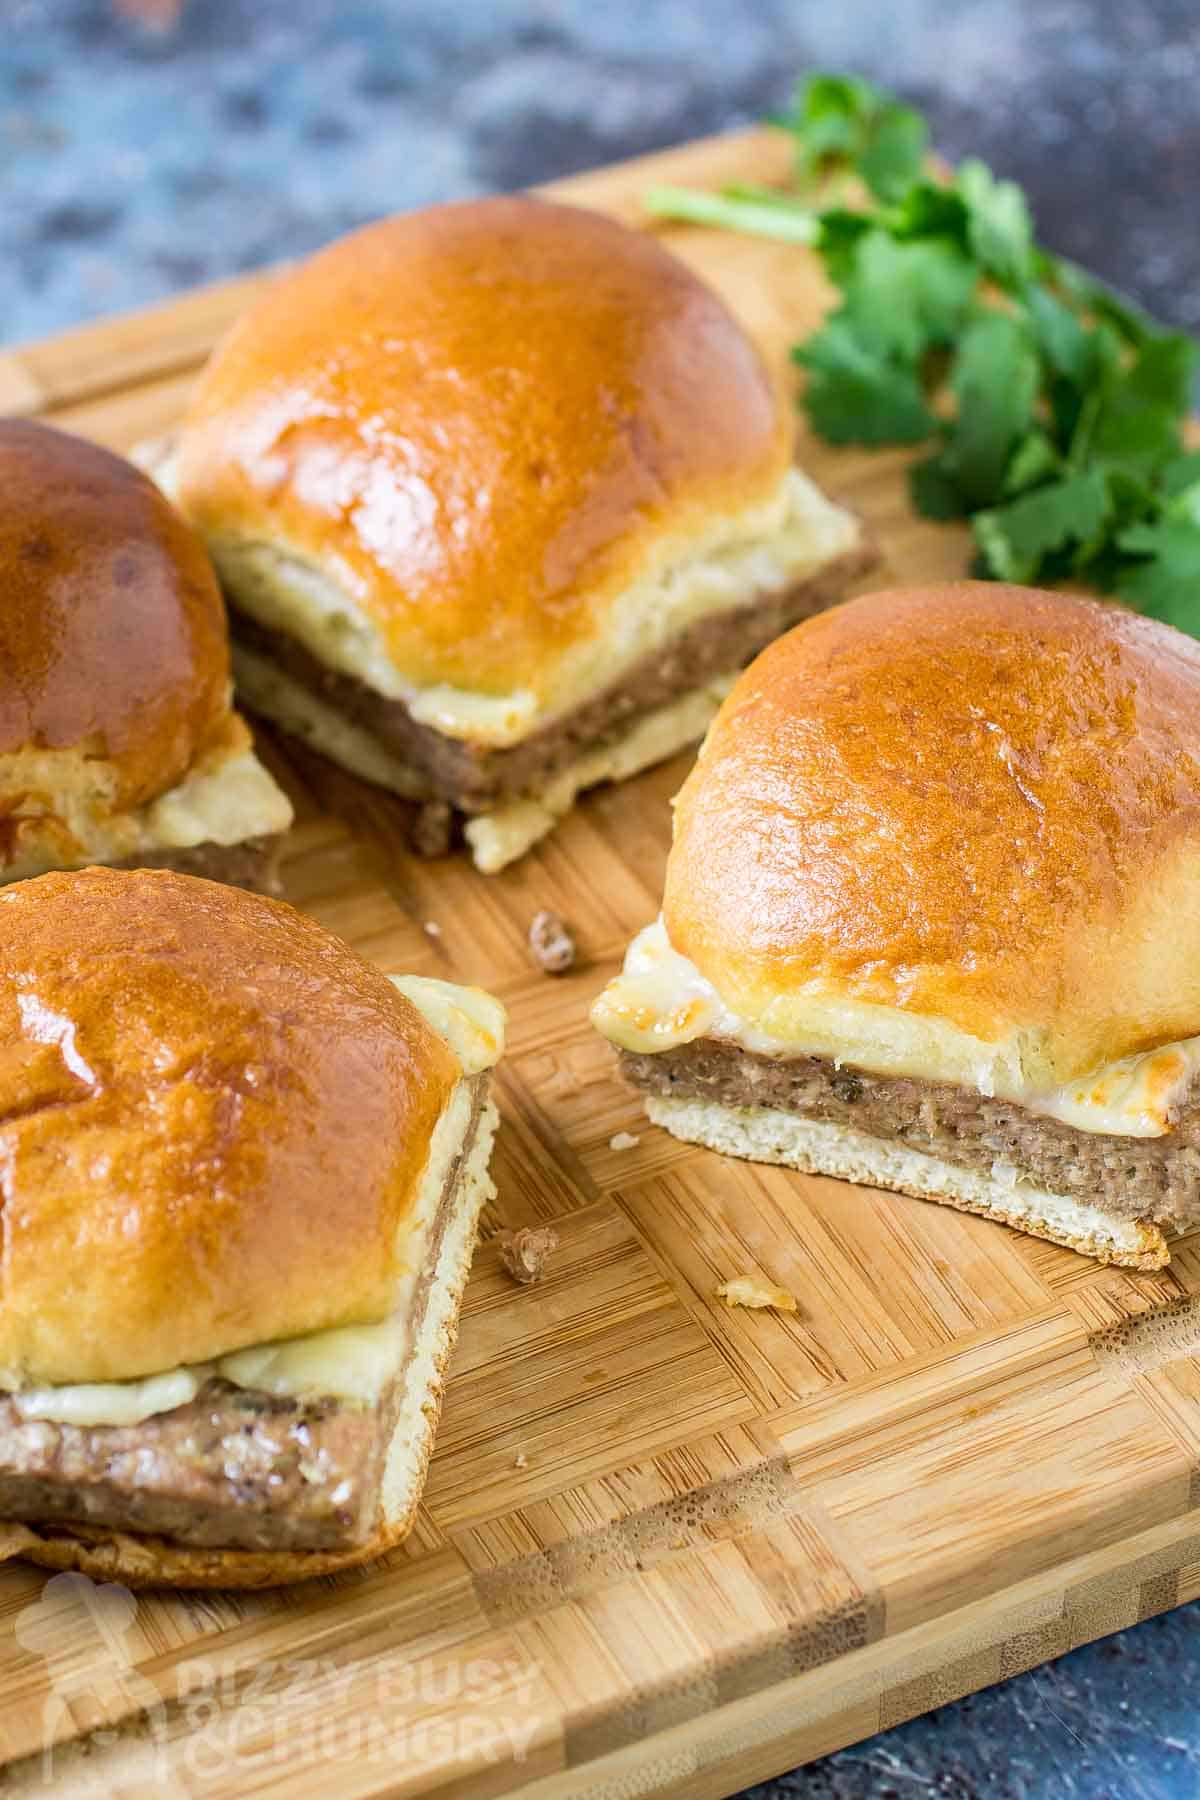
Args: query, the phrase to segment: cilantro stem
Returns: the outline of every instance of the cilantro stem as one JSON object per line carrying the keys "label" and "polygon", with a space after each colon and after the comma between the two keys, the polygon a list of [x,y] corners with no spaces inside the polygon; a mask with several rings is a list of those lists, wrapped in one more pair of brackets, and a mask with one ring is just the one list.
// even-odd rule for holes
{"label": "cilantro stem", "polygon": [[790,202],[786,195],[747,197],[736,189],[715,193],[662,184],[647,189],[642,202],[654,216],[729,229],[788,242],[809,245],[815,242],[819,223],[817,214]]}

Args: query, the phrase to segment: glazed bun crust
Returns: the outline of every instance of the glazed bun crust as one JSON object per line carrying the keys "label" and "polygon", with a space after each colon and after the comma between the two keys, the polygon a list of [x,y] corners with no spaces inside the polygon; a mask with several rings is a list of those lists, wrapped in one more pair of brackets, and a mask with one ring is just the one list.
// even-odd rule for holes
{"label": "glazed bun crust", "polygon": [[274,284],[225,339],[202,377],[181,436],[177,484],[183,509],[207,538],[265,542],[321,568],[369,618],[406,678],[498,692],[537,686],[543,662],[595,633],[597,617],[658,539],[700,531],[711,515],[762,501],[782,482],[792,453],[789,411],[743,330],[716,296],[653,238],[583,209],[523,197],[464,202],[381,221],[341,240]]}
{"label": "glazed bun crust", "polygon": [[32,421],[0,421],[0,563],[6,599],[0,615],[0,757],[25,750],[77,751],[81,760],[105,762],[116,807],[134,808],[175,785],[228,721],[229,660],[223,604],[214,574],[199,541],[150,480],[125,460],[88,442]]}
{"label": "glazed bun crust", "polygon": [[6,1387],[125,1379],[208,1359],[241,1346],[385,1316],[393,1302],[405,1219],[422,1173],[432,1131],[461,1072],[450,1049],[391,983],[323,929],[284,904],[205,881],[164,872],[91,870],[22,882],[0,893],[0,1160],[5,1179],[5,1236],[0,1324],[0,1381]]}
{"label": "glazed bun crust", "polygon": [[773,644],[746,670],[726,702],[678,802],[663,914],[672,944],[700,966],[737,1013],[774,1022],[802,1016],[806,1005],[864,1004],[943,1022],[990,1045],[1008,1047],[1026,1082],[1054,1084],[1136,1051],[1200,1033],[1200,645],[1163,625],[1086,599],[987,583],[871,594],[810,620]]}

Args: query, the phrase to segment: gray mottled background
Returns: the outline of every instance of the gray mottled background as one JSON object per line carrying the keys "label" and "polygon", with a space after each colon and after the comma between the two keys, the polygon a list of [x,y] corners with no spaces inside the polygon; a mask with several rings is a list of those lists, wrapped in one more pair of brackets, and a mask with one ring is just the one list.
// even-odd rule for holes
{"label": "gray mottled background", "polygon": [[[0,338],[22,339],[311,248],[365,218],[434,200],[528,183],[750,120],[784,101],[797,74],[810,67],[848,67],[885,81],[929,110],[940,147],[952,155],[971,149],[1028,185],[1044,239],[1114,280],[1165,319],[1200,328],[1200,0],[1107,4],[1100,0],[820,0],[378,0],[374,5],[317,0],[191,0],[173,24],[168,0],[0,0]],[[753,1792],[813,1796],[949,1796],[953,1800],[1183,1800],[1200,1796],[1200,1606],[1183,1608]],[[160,28],[119,13],[121,8],[161,17]]]}
{"label": "gray mottled background", "polygon": [[1200,11],[1195,0],[1116,5],[1090,0],[663,0],[381,0],[375,5],[319,0],[189,0],[176,27],[156,30],[117,15],[111,0],[0,0],[0,336],[19,339],[310,248],[370,216],[450,196],[516,186],[752,119],[785,99],[797,72],[808,66],[852,67],[886,81],[929,108],[944,150],[973,149],[1030,186],[1045,237],[1126,287],[1165,318],[1200,326],[1200,232],[1195,228],[1200,157]]}

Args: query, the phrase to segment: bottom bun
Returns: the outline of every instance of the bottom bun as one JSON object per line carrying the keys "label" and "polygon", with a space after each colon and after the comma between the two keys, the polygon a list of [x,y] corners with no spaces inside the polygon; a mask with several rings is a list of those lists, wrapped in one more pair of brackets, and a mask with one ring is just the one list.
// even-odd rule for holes
{"label": "bottom bun", "polygon": [[282,1585],[332,1574],[377,1558],[403,1541],[413,1525],[433,1447],[448,1363],[454,1346],[459,1311],[468,1278],[482,1207],[496,1192],[487,1169],[498,1117],[493,1103],[483,1109],[472,1150],[457,1187],[453,1213],[447,1225],[385,1467],[378,1527],[369,1539],[344,1550],[247,1550],[189,1546],[159,1537],[86,1526],[33,1526],[0,1521],[0,1561],[18,1558],[60,1571],[78,1571],[98,1581],[115,1581],[131,1588],[257,1588]]}
{"label": "bottom bun", "polygon": [[1113,1217],[1070,1196],[1054,1194],[1020,1181],[1005,1181],[836,1124],[804,1118],[780,1109],[731,1107],[707,1100],[646,1096],[648,1117],[678,1138],[747,1160],[770,1163],[930,1200],[985,1217],[1107,1263],[1148,1270],[1160,1268],[1170,1260],[1166,1239],[1156,1224]]}

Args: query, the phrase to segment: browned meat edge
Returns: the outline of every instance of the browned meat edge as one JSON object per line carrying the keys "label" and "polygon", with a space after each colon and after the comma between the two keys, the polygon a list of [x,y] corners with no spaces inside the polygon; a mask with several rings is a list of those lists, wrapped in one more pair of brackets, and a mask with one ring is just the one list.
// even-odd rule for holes
{"label": "browned meat edge", "polygon": [[[383,1467],[397,1421],[406,1372],[402,1367],[378,1408],[362,1410],[335,1398],[287,1401],[217,1379],[210,1380],[192,1402],[134,1425],[81,1427],[21,1419],[9,1394],[0,1395],[0,1516],[28,1522],[84,1523],[159,1535],[190,1545],[255,1549],[339,1549],[363,1541],[375,1528]],[[448,1172],[426,1265],[414,1301],[414,1318],[423,1318],[462,1166],[472,1148],[487,1091],[488,1075],[473,1078],[473,1113],[461,1151]]]}
{"label": "browned meat edge", "polygon": [[[107,865],[121,869],[162,868],[215,880],[263,894],[276,894],[279,890],[278,863],[283,837],[278,834],[259,837],[228,846],[207,842],[185,849],[127,857]],[[0,883],[6,879],[0,872]]]}
{"label": "browned meat edge", "polygon": [[948,1162],[990,1173],[993,1162],[1005,1161],[1049,1192],[1075,1196],[1121,1219],[1142,1218],[1183,1226],[1200,1222],[1200,1090],[1192,1091],[1168,1135],[1141,1139],[1079,1131],[1059,1121],[955,1085],[877,1075],[810,1057],[776,1058],[755,1054],[727,1042],[702,1039],[672,1050],[644,1055],[621,1052],[621,1072],[639,1089],[656,1094],[710,1100],[728,1106],[769,1107],[832,1122],[936,1156]]}
{"label": "browned meat edge", "polygon": [[268,895],[278,893],[280,888],[278,866],[283,834],[252,838],[230,846],[208,842],[184,849],[127,858],[111,866],[130,869],[160,868],[210,879]]}
{"label": "browned meat edge", "polygon": [[290,634],[265,626],[233,608],[233,636],[366,731],[428,781],[429,797],[447,801],[464,813],[479,812],[539,785],[588,750],[625,735],[637,720],[751,658],[786,629],[839,600],[850,583],[877,563],[875,547],[865,542],[786,590],[766,593],[734,611],[698,621],[664,649],[654,653],[568,717],[557,720],[511,748],[491,751],[454,739],[415,721],[403,701],[386,698],[355,678],[325,666]]}

